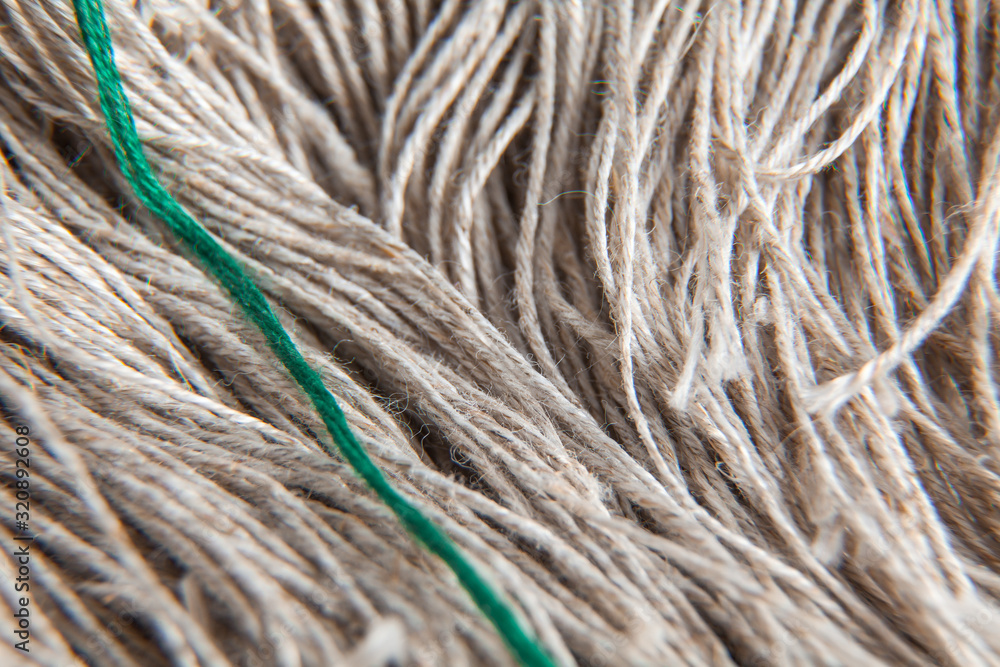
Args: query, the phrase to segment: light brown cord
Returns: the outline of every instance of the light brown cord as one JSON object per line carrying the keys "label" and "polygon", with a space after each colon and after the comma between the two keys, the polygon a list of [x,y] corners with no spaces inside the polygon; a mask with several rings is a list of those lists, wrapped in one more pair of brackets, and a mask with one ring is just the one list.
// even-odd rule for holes
{"label": "light brown cord", "polygon": [[[1000,407],[996,259],[1000,224],[1000,4],[972,0],[531,2],[226,0],[106,1],[120,67],[152,163],[176,197],[255,273],[306,357],[321,372],[376,462],[514,599],[558,662],[567,665],[1000,665]],[[322,453],[323,426],[226,297],[125,194],[96,105],[95,85],[67,2],[0,0],[0,147],[3,151],[0,272],[0,459],[5,480],[13,479],[14,425],[32,429],[33,653],[3,652],[38,664],[437,665],[509,664],[502,643],[441,565],[420,551],[347,468]],[[12,545],[15,496],[6,484],[0,496],[0,541]],[[7,548],[0,560],[0,608],[15,608]]]}

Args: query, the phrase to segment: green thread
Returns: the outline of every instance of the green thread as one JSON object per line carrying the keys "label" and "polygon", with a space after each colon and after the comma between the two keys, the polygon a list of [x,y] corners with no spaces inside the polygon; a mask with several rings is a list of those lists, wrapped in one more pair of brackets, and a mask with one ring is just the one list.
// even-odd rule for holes
{"label": "green thread", "polygon": [[393,488],[356,439],[334,397],[325,386],[319,374],[307,363],[278,320],[263,295],[237,262],[164,188],[153,173],[145,157],[128,100],[122,87],[101,0],[74,0],[77,21],[95,71],[101,104],[118,161],[134,191],[143,204],[163,221],[221,283],[265,336],[271,349],[311,400],[342,454],[356,472],[396,515],[409,532],[449,566],[485,616],[491,621],[514,655],[523,665],[548,667],[554,664],[540,644],[525,631],[510,608],[468,562],[450,538]]}

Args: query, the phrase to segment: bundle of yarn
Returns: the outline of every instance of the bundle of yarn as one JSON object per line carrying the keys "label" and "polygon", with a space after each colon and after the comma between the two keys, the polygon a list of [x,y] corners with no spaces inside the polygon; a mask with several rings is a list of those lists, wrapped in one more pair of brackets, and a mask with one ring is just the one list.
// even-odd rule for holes
{"label": "bundle of yarn", "polygon": [[[246,267],[307,359],[341,403],[353,431],[395,488],[447,533],[559,665],[1000,665],[1000,305],[996,261],[1000,228],[1000,2],[972,0],[104,0],[117,62],[148,160],[168,191]],[[444,563],[430,554],[332,449],[323,421],[227,292],[136,198],[117,163],[73,6],[66,0],[0,0],[0,600],[3,665],[513,666],[504,641]],[[30,431],[30,653],[16,648],[11,619],[18,606],[17,429]]]}

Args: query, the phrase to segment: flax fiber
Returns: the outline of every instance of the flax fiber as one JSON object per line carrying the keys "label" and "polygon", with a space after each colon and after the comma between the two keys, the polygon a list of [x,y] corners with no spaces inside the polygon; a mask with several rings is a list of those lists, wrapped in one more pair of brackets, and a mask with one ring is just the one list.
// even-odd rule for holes
{"label": "flax fiber", "polygon": [[[1000,294],[995,263],[1000,233],[1000,3],[978,0],[638,0],[634,2],[457,0],[106,0],[120,74],[151,166],[170,193],[250,271],[310,365],[319,370],[361,443],[398,490],[438,524],[507,599],[560,665],[1000,665]],[[31,429],[31,654],[15,651],[6,629],[0,662],[45,665],[511,665],[512,655],[445,564],[425,550],[331,448],[322,420],[227,292],[135,197],[118,167],[71,2],[61,0],[0,0],[0,407],[0,615],[10,619],[15,599],[15,427]]]}

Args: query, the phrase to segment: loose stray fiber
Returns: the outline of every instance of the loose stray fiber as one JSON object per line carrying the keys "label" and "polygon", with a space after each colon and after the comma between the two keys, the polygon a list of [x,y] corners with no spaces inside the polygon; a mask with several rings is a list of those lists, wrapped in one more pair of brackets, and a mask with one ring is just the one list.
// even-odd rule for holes
{"label": "loose stray fiber", "polygon": [[[998,298],[995,260],[1000,229],[1000,5],[974,0],[636,0],[632,2],[401,0],[104,0],[122,89],[136,120],[127,155],[148,160],[147,186],[133,187],[135,167],[115,156],[125,117],[101,108],[98,83],[71,3],[0,0],[0,212],[4,250],[0,254],[1,541],[15,545],[15,429],[31,429],[31,653],[1,641],[4,664],[511,665],[518,659],[451,569],[424,550],[352,466],[366,452],[405,505],[418,508],[487,580],[557,665],[1000,665],[1000,399],[997,392]],[[263,334],[226,291],[225,259],[203,263],[143,194],[160,183],[178,211],[186,210],[256,284],[273,318]],[[344,422],[333,429],[268,347],[279,329],[318,377],[311,389],[339,399]],[[1,559],[3,615],[17,609],[12,548]],[[332,455],[349,432],[358,447]]]}
{"label": "loose stray fiber", "polygon": [[364,451],[346,422],[342,411],[316,371],[307,363],[278,320],[264,297],[239,265],[167,192],[152,173],[143,153],[128,101],[122,89],[100,0],[74,0],[77,20],[97,76],[101,103],[118,161],[138,198],[168,226],[215,276],[265,336],[271,349],[311,400],[341,453],[352,467],[399,518],[407,529],[433,553],[446,562],[510,647],[515,656],[525,665],[547,665],[552,663],[542,649],[526,634],[510,610],[441,531],[392,487]]}

